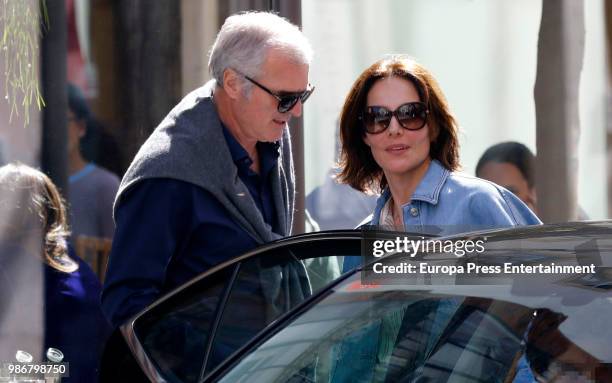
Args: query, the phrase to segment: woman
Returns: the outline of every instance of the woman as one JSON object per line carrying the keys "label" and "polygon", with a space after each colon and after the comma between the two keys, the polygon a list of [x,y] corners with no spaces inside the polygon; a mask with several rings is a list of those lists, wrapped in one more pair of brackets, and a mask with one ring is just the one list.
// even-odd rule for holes
{"label": "woman", "polygon": [[[9,302],[12,294],[25,294],[32,298],[22,301],[37,302],[37,286],[44,285],[44,340],[43,359],[50,347],[59,350],[63,355],[62,362],[69,364],[69,378],[63,378],[62,382],[95,382],[100,351],[109,331],[108,325],[102,315],[99,303],[100,284],[92,270],[80,258],[68,256],[67,238],[69,234],[64,204],[58,190],[48,177],[36,169],[20,164],[10,164],[0,168],[0,258],[0,269],[3,273],[1,290],[5,293],[3,304]],[[43,276],[42,283],[17,277],[16,270],[35,270],[42,262],[43,268],[42,273],[29,272],[30,276]],[[21,332],[25,334],[34,329],[22,328]],[[37,355],[36,350],[24,350]]]}
{"label": "woman", "polygon": [[[459,163],[458,125],[451,113],[445,98],[436,81],[428,70],[406,56],[392,56],[378,61],[365,70],[354,83],[346,99],[341,115],[340,124],[342,145],[339,180],[363,192],[382,192],[369,223],[407,231],[445,235],[480,229],[541,223],[532,211],[510,192],[490,182],[458,173]],[[376,342],[382,330],[397,332],[404,312],[399,313],[372,326],[356,337],[360,341],[348,342],[336,356],[338,372],[350,371],[355,376],[362,376],[369,371],[375,371],[376,363],[388,363],[389,355],[374,354],[370,351],[372,342]],[[438,328],[437,318],[451,317],[458,304],[454,299],[440,299],[433,311],[434,327]],[[358,266],[359,257],[346,258],[343,267],[345,271]],[[361,370],[354,373],[355,369],[342,360],[353,360],[360,356]]]}
{"label": "woman", "polygon": [[458,126],[437,83],[430,72],[407,56],[393,56],[378,61],[365,70],[354,83],[346,99],[341,115],[340,123],[342,146],[339,180],[360,191],[381,192],[370,224],[390,226],[395,229],[445,235],[479,229],[541,223],[529,208],[511,193],[495,184],[456,172],[459,167]]}

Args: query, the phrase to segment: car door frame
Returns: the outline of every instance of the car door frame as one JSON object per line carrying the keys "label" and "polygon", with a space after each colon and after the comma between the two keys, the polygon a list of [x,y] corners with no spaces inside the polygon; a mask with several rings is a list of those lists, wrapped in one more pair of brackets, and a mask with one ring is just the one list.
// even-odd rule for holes
{"label": "car door frame", "polygon": [[[133,317],[119,328],[136,361],[147,377],[153,381],[160,382],[168,382],[158,371],[154,363],[150,358],[136,334],[135,327],[137,321],[156,307],[178,295],[185,290],[218,272],[229,267],[233,267],[232,276],[224,288],[223,296],[218,303],[211,328],[211,333],[207,341],[201,372],[200,381],[208,377],[203,376],[210,354],[217,330],[218,331],[222,316],[242,263],[266,252],[285,247],[316,241],[343,240],[363,240],[363,234],[361,230],[339,230],[305,234],[286,238],[267,244],[263,245],[240,256],[220,264],[203,273],[186,283],[161,297]],[[283,314],[274,321],[258,331],[254,338],[259,338],[264,331],[274,323],[281,321],[292,312],[299,309],[306,302],[314,298],[327,289],[323,287],[319,292],[314,294],[294,308]],[[228,359],[229,360],[240,354],[242,349],[252,341],[249,341],[233,353]],[[334,283],[353,273],[344,273],[330,284]],[[225,365],[224,362],[205,375],[211,375],[221,366]],[[311,258],[317,258],[324,257],[315,255]]]}

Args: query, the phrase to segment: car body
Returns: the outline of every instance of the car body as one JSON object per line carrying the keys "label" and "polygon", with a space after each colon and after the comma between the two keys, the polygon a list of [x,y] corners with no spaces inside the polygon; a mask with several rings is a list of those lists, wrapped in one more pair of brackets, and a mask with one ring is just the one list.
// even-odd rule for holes
{"label": "car body", "polygon": [[[609,381],[612,358],[612,326],[607,325],[612,315],[612,222],[589,222],[490,230],[441,238],[426,238],[417,234],[407,234],[411,239],[461,241],[483,238],[487,241],[482,252],[461,256],[451,253],[388,254],[378,259],[359,258],[365,265],[343,271],[347,259],[369,254],[368,241],[374,238],[393,239],[406,234],[365,230],[325,232],[296,236],[264,246],[209,271],[162,298],[120,328],[139,373],[152,381],[183,382],[199,381],[326,382],[380,381],[385,382],[506,382],[539,379],[543,381]],[[374,262],[386,265],[418,264],[466,266],[469,262],[489,267],[497,265],[593,265],[595,273],[543,274],[539,273],[510,275],[480,273],[451,275],[445,274],[375,276],[371,279]],[[109,352],[114,355],[103,366],[103,376],[109,365],[116,366],[120,352]]]}

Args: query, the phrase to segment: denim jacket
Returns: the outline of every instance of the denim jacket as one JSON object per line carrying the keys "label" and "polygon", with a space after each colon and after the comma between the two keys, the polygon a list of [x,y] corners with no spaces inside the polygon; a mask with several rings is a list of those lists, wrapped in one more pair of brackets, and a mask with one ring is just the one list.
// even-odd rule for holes
{"label": "denim jacket", "polygon": [[[537,216],[517,197],[506,189],[488,181],[456,172],[452,172],[445,168],[436,160],[432,160],[426,173],[413,194],[410,202],[402,206],[405,230],[411,232],[447,235],[470,231],[515,226],[541,224]],[[388,187],[378,199],[370,224],[378,226],[382,208],[391,196]]]}
{"label": "denim jacket", "polygon": [[[436,160],[432,160],[426,173],[413,194],[410,202],[402,206],[403,212],[404,228],[406,232],[429,234],[443,236],[473,231],[517,226],[541,224],[539,218],[517,197],[506,189],[488,181],[456,172],[452,172],[445,168]],[[376,226],[380,224],[381,211],[391,195],[387,187],[377,201],[374,213],[364,221],[364,224]],[[346,258],[343,265],[343,273],[361,265],[361,260],[356,258]]]}
{"label": "denim jacket", "polygon": [[[506,189],[491,182],[460,173],[452,172],[445,168],[436,160],[432,160],[426,173],[413,194],[410,202],[402,206],[405,231],[443,235],[450,235],[469,231],[525,225],[542,224],[537,216],[519,199]],[[362,378],[369,381],[378,359],[377,345],[381,336],[380,329],[384,320],[364,330],[371,341],[362,342],[347,340],[336,350],[333,376],[344,378],[348,375],[352,381]],[[514,383],[536,382],[527,362],[522,355]],[[368,220],[370,225],[379,225],[381,212],[391,195],[388,187],[378,199],[374,213]],[[447,314],[458,306],[452,298],[440,302],[437,312]],[[348,271],[360,265],[361,259],[354,257],[344,259],[343,272]],[[387,327],[399,329],[399,323],[387,323]],[[356,370],[354,363],[348,361],[360,360],[359,366]]]}

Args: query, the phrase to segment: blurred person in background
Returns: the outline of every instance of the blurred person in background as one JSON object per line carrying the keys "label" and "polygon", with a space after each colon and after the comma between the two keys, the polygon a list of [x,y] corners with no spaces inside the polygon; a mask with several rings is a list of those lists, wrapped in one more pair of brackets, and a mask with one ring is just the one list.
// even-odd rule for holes
{"label": "blurred person in background", "polygon": [[[374,209],[376,202],[376,196],[366,194],[358,191],[345,184],[337,182],[337,177],[339,170],[336,164],[326,174],[324,183],[311,191],[306,197],[305,202],[306,210],[321,230],[346,229],[352,229],[359,225]],[[339,134],[339,127],[336,128],[335,151],[336,155],[334,160],[337,164],[340,151]]]}
{"label": "blurred person in background", "polygon": [[92,160],[91,155],[84,155],[84,145],[86,141],[96,135],[97,124],[81,91],[76,86],[68,84],[68,134],[69,168],[68,208],[72,230],[73,244],[78,236],[83,236],[112,239],[114,230],[114,224],[112,216],[113,201],[119,186],[119,178],[113,173],[95,164]]}
{"label": "blurred person in background", "polygon": [[[69,378],[63,378],[62,382],[97,382],[98,364],[102,348],[110,329],[102,314],[99,301],[101,286],[96,276],[86,263],[72,254],[67,242],[69,231],[64,203],[56,187],[46,175],[36,169],[20,164],[9,164],[0,168],[0,231],[2,240],[0,244],[0,269],[2,273],[1,288],[3,305],[19,290],[22,296],[34,296],[39,293],[33,281],[21,279],[12,271],[17,263],[25,264],[31,271],[42,266],[43,287],[44,333],[44,348],[43,357],[50,348],[58,349],[63,355],[62,363],[69,363]],[[21,300],[18,305],[36,302],[34,298]],[[30,329],[24,328],[21,333],[27,333]],[[23,318],[25,324],[28,318]]]}
{"label": "blurred person in background", "polygon": [[493,182],[509,190],[522,200],[531,210],[537,213],[537,199],[534,178],[535,155],[526,146],[518,142],[503,142],[492,146],[487,149],[480,158],[476,167],[476,176]]}
{"label": "blurred person in background", "polygon": [[[493,182],[507,189],[513,193],[519,198],[533,211],[537,214],[538,210],[537,203],[537,191],[535,183],[535,166],[536,156],[522,143],[509,141],[496,144],[488,148],[483,154],[479,160],[476,167],[476,176],[483,179]],[[589,218],[587,214],[581,206],[578,206],[578,220],[588,220]]]}

